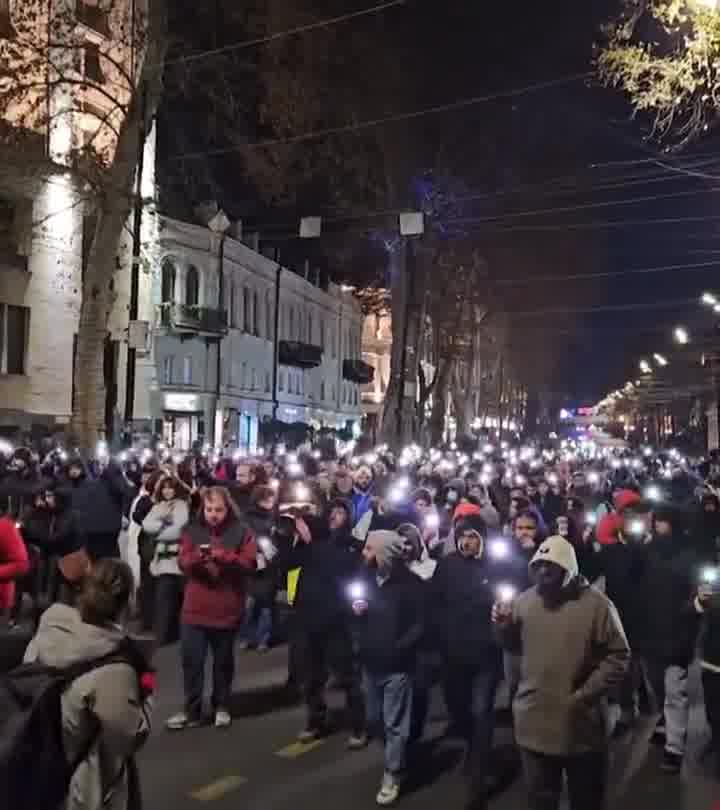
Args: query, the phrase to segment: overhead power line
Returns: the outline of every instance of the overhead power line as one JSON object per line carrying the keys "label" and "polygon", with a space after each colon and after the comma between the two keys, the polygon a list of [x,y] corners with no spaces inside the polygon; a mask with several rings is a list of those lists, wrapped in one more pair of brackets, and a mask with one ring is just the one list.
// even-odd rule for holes
{"label": "overhead power line", "polygon": [[268,139],[234,146],[177,154],[169,158],[173,160],[188,160],[225,155],[250,149],[269,148],[285,145],[290,145],[328,137],[358,132],[392,123],[406,122],[429,116],[460,110],[480,104],[514,97],[530,93],[562,86],[587,78],[590,74],[586,72],[528,85],[523,87],[455,101],[440,105],[345,125],[307,132],[285,138]]}
{"label": "overhead power line", "polygon": [[654,267],[629,269],[614,271],[607,271],[592,273],[528,277],[523,279],[518,278],[512,279],[498,279],[493,282],[498,285],[521,285],[550,282],[579,281],[611,277],[685,271],[706,271],[714,267],[720,266],[720,258],[719,260],[695,263],[670,265]]}
{"label": "overhead power line", "polygon": [[526,311],[508,311],[507,316],[512,317],[529,317],[549,315],[580,314],[587,314],[662,309],[678,309],[697,304],[697,298],[683,299],[655,302],[646,302],[631,304],[603,305],[594,307],[580,307],[537,309]]}
{"label": "overhead power line", "polygon": [[497,229],[496,233],[510,233],[518,231],[545,231],[568,230],[588,230],[606,228],[615,228],[680,224],[691,222],[711,221],[720,219],[720,214],[714,215],[668,218],[660,218],[645,220],[615,220],[602,222],[572,223],[557,225],[548,225],[516,224]]}
{"label": "overhead power line", "polygon": [[164,61],[164,67],[180,64],[185,64],[267,44],[286,38],[334,26],[352,20],[382,12],[398,6],[406,5],[410,0],[391,0],[371,7],[302,25],[289,29],[264,36],[242,41]]}

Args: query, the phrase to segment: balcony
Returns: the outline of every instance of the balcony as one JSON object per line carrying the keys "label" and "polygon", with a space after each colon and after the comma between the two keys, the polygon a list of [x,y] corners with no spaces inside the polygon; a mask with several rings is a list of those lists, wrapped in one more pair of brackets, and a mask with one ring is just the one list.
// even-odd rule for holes
{"label": "balcony", "polygon": [[343,378],[348,381],[363,385],[367,385],[373,382],[375,370],[371,365],[361,360],[347,359],[343,361]]}
{"label": "balcony", "polygon": [[321,347],[295,341],[280,341],[279,346],[278,360],[281,365],[289,366],[298,368],[307,369],[318,367],[322,361],[323,351]]}
{"label": "balcony", "polygon": [[224,335],[227,331],[227,311],[196,306],[191,306],[180,304],[161,304],[160,309],[160,325],[174,331],[195,333],[211,335]]}

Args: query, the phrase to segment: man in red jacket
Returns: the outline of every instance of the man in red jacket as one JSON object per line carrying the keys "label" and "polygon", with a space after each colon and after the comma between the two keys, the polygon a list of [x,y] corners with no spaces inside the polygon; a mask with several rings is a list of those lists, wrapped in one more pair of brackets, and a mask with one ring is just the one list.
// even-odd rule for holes
{"label": "man in red jacket", "polygon": [[180,730],[201,725],[203,721],[202,703],[205,665],[208,651],[212,649],[213,667],[213,695],[214,723],[217,728],[226,728],[232,723],[228,708],[234,673],[234,645],[236,633],[244,618],[248,574],[256,568],[257,546],[252,532],[240,517],[237,507],[224,487],[213,487],[204,492],[202,520],[187,529],[182,539],[179,564],[187,579],[181,616],[181,649],[185,694],[185,710],[167,720],[168,730]]}
{"label": "man in red jacket", "polygon": [[7,616],[14,606],[16,595],[15,581],[28,574],[30,567],[29,559],[26,547],[14,521],[8,517],[0,517],[0,615]]}

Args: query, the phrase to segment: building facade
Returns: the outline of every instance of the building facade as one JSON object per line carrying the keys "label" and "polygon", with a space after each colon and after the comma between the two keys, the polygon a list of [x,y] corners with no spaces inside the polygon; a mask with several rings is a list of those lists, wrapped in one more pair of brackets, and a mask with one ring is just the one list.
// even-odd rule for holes
{"label": "building facade", "polygon": [[[134,429],[162,435],[169,446],[186,450],[195,442],[255,449],[262,422],[274,419],[286,423],[304,423],[316,428],[352,428],[361,418],[361,385],[364,369],[361,359],[362,312],[352,293],[332,284],[326,289],[270,259],[231,235],[214,233],[210,228],[158,217],[153,260],[142,274],[140,289],[140,317],[151,325],[148,343],[137,359],[134,413]],[[118,348],[117,424],[121,421],[125,392],[128,284],[126,272],[116,285],[118,297],[111,321],[111,338]]]}

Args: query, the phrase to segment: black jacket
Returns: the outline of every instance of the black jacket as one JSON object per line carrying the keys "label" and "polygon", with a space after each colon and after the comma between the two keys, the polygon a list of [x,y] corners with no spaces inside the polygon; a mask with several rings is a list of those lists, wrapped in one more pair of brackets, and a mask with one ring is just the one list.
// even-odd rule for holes
{"label": "black jacket", "polygon": [[594,575],[605,577],[605,591],[607,596],[614,604],[618,611],[629,641],[632,647],[644,627],[644,615],[649,607],[643,603],[641,593],[643,573],[647,556],[646,546],[636,542],[624,543],[618,542],[608,545],[603,545],[595,557]]}
{"label": "black jacket", "polygon": [[61,494],[56,494],[58,508],[53,511],[47,509],[35,508],[29,512],[27,517],[23,523],[22,534],[26,543],[36,546],[46,555],[62,557],[80,549],[84,546],[84,537],[77,513],[73,511],[66,499]]}
{"label": "black jacket", "polygon": [[699,618],[693,604],[699,581],[700,563],[696,554],[682,539],[671,538],[657,538],[643,548],[645,553],[640,585],[637,592],[638,604],[642,609],[637,637],[634,641],[634,649],[639,653],[671,663],[688,665],[693,657],[699,626]]}
{"label": "black jacket", "polygon": [[90,538],[94,535],[108,535],[119,533],[122,523],[122,518],[126,508],[126,502],[133,496],[133,490],[124,478],[120,469],[114,465],[108,465],[98,478],[93,479],[87,475],[77,480],[68,480],[65,485],[71,501],[72,507],[79,515],[84,532]]}
{"label": "black jacket", "polygon": [[11,471],[0,480],[0,515],[5,514],[16,520],[20,520],[25,513],[34,508],[34,499],[36,495],[44,490],[49,484],[49,480],[40,478],[35,472],[30,471],[24,476]]}
{"label": "black jacket", "polygon": [[497,568],[484,559],[466,558],[457,552],[449,555],[441,560],[430,583],[431,595],[430,603],[437,642],[449,661],[480,661],[494,659],[499,653],[491,621],[492,606],[496,600],[495,590],[499,581]]}
{"label": "black jacket", "polygon": [[415,670],[417,654],[425,633],[425,583],[400,562],[394,569],[389,579],[379,586],[375,577],[365,573],[364,581],[366,586],[368,611],[356,620],[360,659],[368,671],[378,674],[411,673]]}

